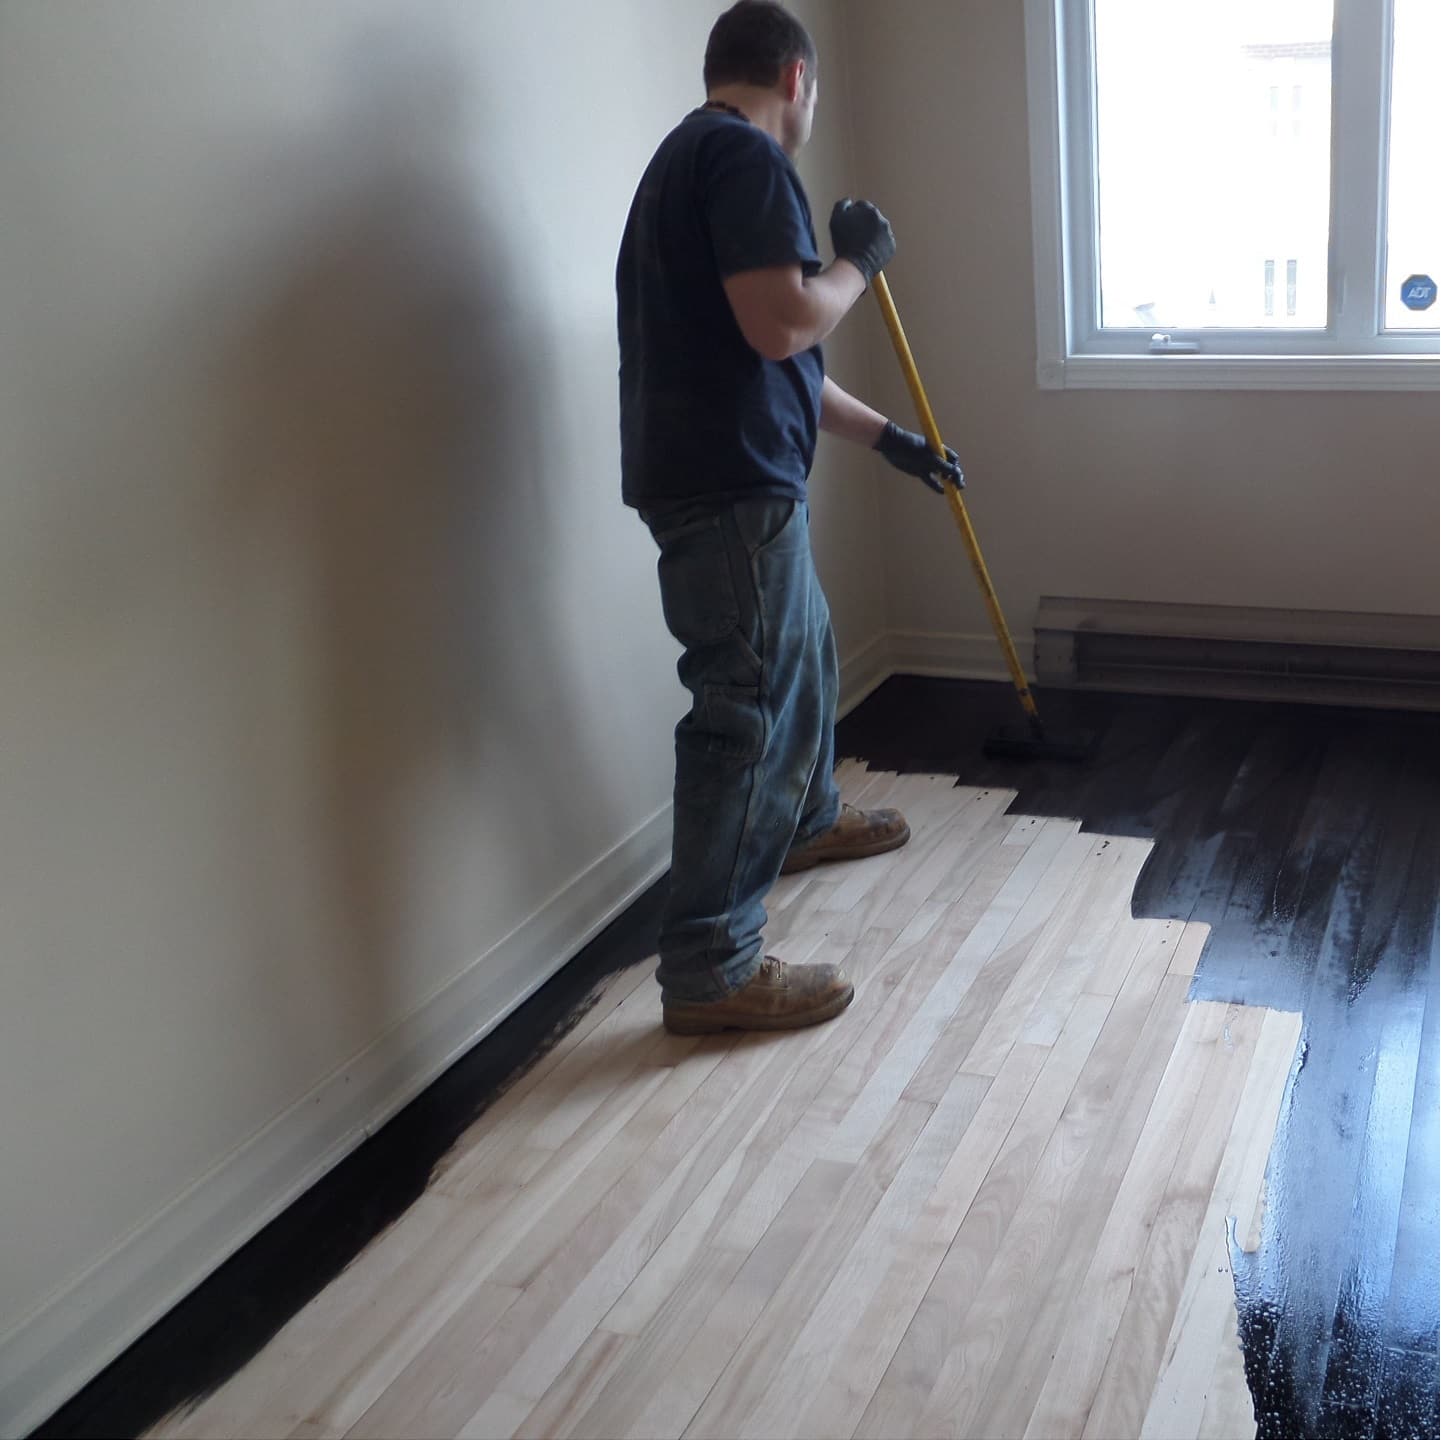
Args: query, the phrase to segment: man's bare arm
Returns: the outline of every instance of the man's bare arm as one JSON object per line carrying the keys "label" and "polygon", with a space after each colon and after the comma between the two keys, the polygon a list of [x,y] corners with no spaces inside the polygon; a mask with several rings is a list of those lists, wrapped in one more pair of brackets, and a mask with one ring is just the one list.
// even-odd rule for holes
{"label": "man's bare arm", "polygon": [[722,283],[740,330],[750,346],[768,360],[780,361],[807,350],[827,337],[864,291],[867,283],[861,271],[849,260],[838,260],[825,270],[806,278],[797,264],[746,271],[727,277]]}
{"label": "man's bare arm", "polygon": [[873,449],[887,423],[886,417],[846,391],[827,376],[824,380],[821,395],[820,425],[822,429],[841,438]]}

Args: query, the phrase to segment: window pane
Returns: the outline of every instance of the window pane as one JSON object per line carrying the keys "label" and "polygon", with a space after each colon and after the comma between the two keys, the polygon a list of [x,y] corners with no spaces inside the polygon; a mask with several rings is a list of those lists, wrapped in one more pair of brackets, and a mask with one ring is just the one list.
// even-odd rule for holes
{"label": "window pane", "polygon": [[1099,258],[1102,326],[1145,328],[1323,328],[1327,323],[1332,0],[1095,0]]}
{"label": "window pane", "polygon": [[1441,133],[1441,106],[1438,102],[1438,47],[1441,43],[1441,9],[1434,0],[1395,0],[1394,11],[1390,135],[1388,176],[1385,325],[1389,328],[1436,329],[1439,304],[1423,310],[1410,310],[1402,301],[1403,284],[1411,277],[1422,274],[1441,281],[1441,215],[1435,171],[1438,137]]}

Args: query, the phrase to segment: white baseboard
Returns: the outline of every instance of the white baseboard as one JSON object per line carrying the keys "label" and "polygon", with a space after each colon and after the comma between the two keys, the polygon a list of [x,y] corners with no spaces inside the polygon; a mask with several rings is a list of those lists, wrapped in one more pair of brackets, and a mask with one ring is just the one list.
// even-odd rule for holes
{"label": "white baseboard", "polygon": [[[1009,673],[1000,645],[993,634],[892,631],[888,636],[891,673],[986,680],[1008,681]],[[1012,634],[1017,652],[1028,680],[1034,679],[1034,639],[1030,631],[1019,631]]]}
{"label": "white baseboard", "polygon": [[558,970],[663,872],[669,863],[671,807],[667,804],[556,894],[437,994],[307,1094],[105,1255],[69,1286],[0,1339],[0,1436],[22,1436],[44,1421],[240,1247],[420,1092]]}
{"label": "white baseboard", "polygon": [[838,718],[844,716],[854,709],[894,672],[890,652],[890,636],[882,631],[841,663],[839,669],[839,693],[837,709]]}

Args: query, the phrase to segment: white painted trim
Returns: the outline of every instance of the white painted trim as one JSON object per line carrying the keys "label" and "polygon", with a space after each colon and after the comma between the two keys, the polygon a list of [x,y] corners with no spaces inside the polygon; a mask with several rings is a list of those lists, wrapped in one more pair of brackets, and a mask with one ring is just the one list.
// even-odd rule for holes
{"label": "white painted trim", "polygon": [[1201,355],[1135,356],[1073,355],[1038,367],[1038,381],[1042,389],[1389,391],[1437,391],[1440,368],[1436,356],[1326,356],[1258,357]]}
{"label": "white painted trim", "polygon": [[1331,141],[1332,189],[1329,295],[1335,336],[1347,350],[1367,349],[1388,343],[1382,325],[1385,308],[1385,257],[1382,243],[1388,158],[1391,3],[1355,5],[1343,1],[1334,7],[1332,50],[1333,119]]}
{"label": "white painted trim", "polygon": [[1063,389],[1064,360],[1069,348],[1065,327],[1067,282],[1065,273],[1064,184],[1061,163],[1056,0],[1025,0],[1025,38],[1033,251],[1035,270],[1035,317],[1037,340],[1037,376],[1040,389]]}
{"label": "white painted trim", "polygon": [[[891,673],[1009,682],[1009,671],[995,636],[990,633],[937,633],[917,631],[891,631],[890,638]],[[1028,679],[1034,680],[1034,639],[1031,631],[1016,631],[1012,637]]]}
{"label": "white painted trim", "polygon": [[886,680],[893,672],[890,660],[890,636],[882,631],[839,665],[839,693],[837,709],[838,718],[843,717],[854,709]]}
{"label": "white painted trim", "polygon": [[671,806],[668,802],[426,1002],[279,1116],[91,1266],[76,1281],[0,1338],[0,1435],[25,1435],[72,1396],[238,1249],[495,1027],[663,873],[670,859]]}

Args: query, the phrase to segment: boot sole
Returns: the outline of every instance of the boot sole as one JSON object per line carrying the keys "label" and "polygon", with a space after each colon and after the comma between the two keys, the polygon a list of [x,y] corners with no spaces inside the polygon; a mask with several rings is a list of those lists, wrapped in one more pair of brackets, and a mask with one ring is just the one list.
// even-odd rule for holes
{"label": "boot sole", "polygon": [[822,1005],[811,1010],[787,1015],[714,1018],[699,1014],[674,1015],[663,1010],[663,1023],[667,1032],[678,1035],[697,1035],[741,1031],[779,1031],[804,1028],[824,1022],[840,1014],[854,999],[854,986],[847,986],[845,990]]}
{"label": "boot sole", "polygon": [[801,856],[793,862],[788,859],[782,866],[780,874],[785,875],[797,873],[821,864],[842,862],[855,859],[867,858],[899,848],[906,844],[910,838],[911,833],[908,825],[905,830],[897,836],[875,842],[842,852],[819,853],[812,856]]}

